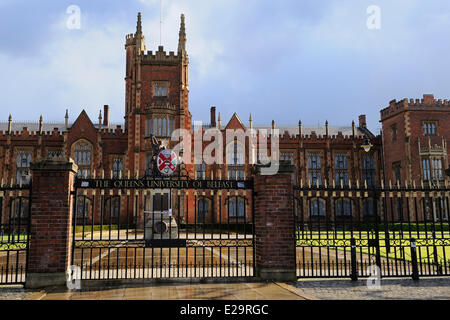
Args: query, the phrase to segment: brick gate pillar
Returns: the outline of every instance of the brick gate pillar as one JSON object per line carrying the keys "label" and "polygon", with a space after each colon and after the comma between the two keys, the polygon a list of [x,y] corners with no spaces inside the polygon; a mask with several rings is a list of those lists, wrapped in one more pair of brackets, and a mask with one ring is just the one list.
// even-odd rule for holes
{"label": "brick gate pillar", "polygon": [[296,269],[295,246],[293,200],[293,186],[294,172],[295,168],[293,166],[280,164],[279,173],[271,176],[263,176],[258,172],[255,177],[255,184],[254,188],[255,192],[255,240],[256,276],[262,279],[278,281],[296,281]]}
{"label": "brick gate pillar", "polygon": [[28,255],[28,267],[26,279],[26,288],[34,288],[66,284],[66,272],[70,264],[72,239],[72,208],[71,193],[73,189],[74,179],[77,167],[70,158],[53,160],[49,159],[40,159],[31,164],[32,176],[32,199],[30,229],[30,237]]}

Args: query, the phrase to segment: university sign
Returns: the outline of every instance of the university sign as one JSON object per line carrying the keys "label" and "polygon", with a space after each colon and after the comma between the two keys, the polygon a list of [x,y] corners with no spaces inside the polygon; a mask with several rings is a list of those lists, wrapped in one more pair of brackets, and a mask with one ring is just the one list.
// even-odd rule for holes
{"label": "university sign", "polygon": [[208,189],[215,190],[238,189],[249,189],[253,188],[253,180],[192,180],[158,179],[140,179],[142,180],[130,179],[104,180],[99,179],[76,179],[75,186],[77,188],[86,189],[90,188],[101,189]]}

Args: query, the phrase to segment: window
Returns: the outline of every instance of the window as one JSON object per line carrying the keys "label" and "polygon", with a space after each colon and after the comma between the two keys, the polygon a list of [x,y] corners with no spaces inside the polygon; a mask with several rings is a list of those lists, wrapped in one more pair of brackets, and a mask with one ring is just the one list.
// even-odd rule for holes
{"label": "window", "polygon": [[436,135],[437,133],[436,127],[437,127],[435,122],[424,122],[424,134],[425,136],[429,136]]}
{"label": "window", "polygon": [[[29,200],[26,198],[22,197],[18,197],[12,200],[11,201],[11,205],[12,215],[13,219],[15,219],[17,223],[21,220],[26,218],[28,217],[29,209]],[[25,224],[25,221],[20,221],[21,223]]]}
{"label": "window", "polygon": [[311,199],[310,202],[310,216],[313,217],[323,217],[325,212],[325,208],[326,204],[325,205],[325,200],[321,199]]}
{"label": "window", "polygon": [[245,199],[240,197],[232,197],[228,199],[228,211],[229,217],[240,218],[245,217]]}
{"label": "window", "polygon": [[346,199],[342,198],[340,199],[336,199],[335,202],[336,216],[340,217],[345,216],[351,216],[352,214],[351,201],[350,199]]}
{"label": "window", "polygon": [[167,85],[163,84],[154,84],[154,96],[157,97],[167,97]]}
{"label": "window", "polygon": [[78,171],[77,175],[79,178],[90,177],[91,171],[91,163],[92,149],[91,145],[86,142],[80,142],[76,144],[74,151],[74,160],[78,167]]}
{"label": "window", "polygon": [[105,204],[105,210],[107,222],[112,220],[112,219],[116,218],[118,219],[120,215],[120,196],[117,196],[106,199]]}
{"label": "window", "polygon": [[423,180],[425,181],[429,181],[431,178],[430,164],[430,160],[428,159],[422,159],[422,164]]}
{"label": "window", "polygon": [[374,186],[375,184],[375,166],[374,155],[372,154],[363,154],[362,157],[362,170],[363,182],[367,182],[368,187],[369,186]]}
{"label": "window", "polygon": [[174,119],[170,119],[169,117],[168,130],[169,130],[168,132],[168,136],[171,137],[174,130]]}
{"label": "window", "polygon": [[434,209],[433,207],[434,217],[435,221],[448,221],[448,213],[447,202],[446,198],[438,198],[434,199]]}
{"label": "window", "polygon": [[391,126],[392,134],[392,141],[396,141],[397,139],[397,125],[395,124]]}
{"label": "window", "polygon": [[227,147],[227,157],[228,173],[229,179],[235,180],[244,178],[244,163],[245,159],[244,150],[242,146],[236,142],[235,142]]}
{"label": "window", "polygon": [[288,164],[294,165],[294,153],[292,152],[281,152],[280,161],[286,161],[290,163]]}
{"label": "window", "polygon": [[393,170],[395,182],[397,185],[397,183],[401,183],[401,164],[400,162],[396,162],[394,163],[393,164]]}
{"label": "window", "polygon": [[161,117],[156,117],[148,118],[146,121],[146,137],[150,137],[152,135],[159,137],[170,137],[172,134],[174,130],[174,119],[164,117],[160,116]]}
{"label": "window", "polygon": [[201,223],[205,221],[206,221],[207,218],[209,213],[210,205],[210,200],[202,197],[198,200],[197,213],[197,221]]}
{"label": "window", "polygon": [[227,147],[227,165],[244,165],[244,149],[239,143],[235,142]]}
{"label": "window", "polygon": [[312,185],[316,185],[318,181],[319,185],[323,184],[322,183],[321,176],[321,158],[320,153],[309,153],[308,156],[308,173],[309,181],[310,181]]}
{"label": "window", "polygon": [[432,176],[434,180],[438,181],[442,181],[444,180],[443,173],[443,168],[442,159],[436,158],[432,158],[431,161],[432,167],[431,165],[432,172]]}
{"label": "window", "polygon": [[32,151],[19,150],[17,153],[17,170],[16,183],[19,184],[29,184],[30,180],[30,166],[32,159]]}
{"label": "window", "polygon": [[363,200],[363,216],[366,217],[373,217],[374,215],[374,201],[372,198],[368,198]]}
{"label": "window", "polygon": [[158,193],[157,193],[153,195],[153,212],[169,211],[169,194],[167,193],[162,193],[164,194]]}
{"label": "window", "polygon": [[196,167],[196,178],[198,179],[202,179],[206,178],[206,165],[204,162],[201,164],[197,164]]}
{"label": "window", "polygon": [[90,199],[85,196],[79,196],[78,198],[77,196],[76,213],[76,219],[80,221],[86,220],[90,218],[91,208],[92,210],[92,204]]}
{"label": "window", "polygon": [[119,177],[123,176],[123,169],[124,171],[123,164],[123,159],[119,157],[114,157],[113,160],[113,178],[116,179],[121,178]]}
{"label": "window", "polygon": [[347,155],[343,153],[337,153],[335,156],[335,161],[336,181],[337,185],[341,185],[341,184],[345,186],[348,185],[348,164]]}

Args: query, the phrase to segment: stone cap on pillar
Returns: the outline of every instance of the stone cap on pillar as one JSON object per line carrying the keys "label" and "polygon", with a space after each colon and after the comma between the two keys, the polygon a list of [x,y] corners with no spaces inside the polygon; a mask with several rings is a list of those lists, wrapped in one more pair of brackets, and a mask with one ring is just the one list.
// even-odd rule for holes
{"label": "stone cap on pillar", "polygon": [[31,171],[72,171],[73,173],[77,173],[78,167],[70,157],[61,157],[57,158],[38,158],[30,164]]}
{"label": "stone cap on pillar", "polygon": [[[296,167],[294,165],[293,166],[289,160],[280,160],[279,163],[278,173],[276,174],[291,174],[295,172],[296,171]],[[254,165],[253,171],[257,174],[261,174],[261,169],[264,168],[268,168],[270,167],[270,163],[268,164],[258,164]]]}

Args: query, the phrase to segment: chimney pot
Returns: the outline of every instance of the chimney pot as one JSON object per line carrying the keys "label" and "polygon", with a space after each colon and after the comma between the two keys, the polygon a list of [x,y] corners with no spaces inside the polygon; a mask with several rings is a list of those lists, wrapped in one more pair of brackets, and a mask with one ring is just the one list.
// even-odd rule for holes
{"label": "chimney pot", "polygon": [[109,125],[109,105],[104,105],[104,113],[103,117],[104,115],[103,124],[106,127],[110,126]]}
{"label": "chimney pot", "polygon": [[216,127],[216,107],[214,106],[212,106],[210,112],[211,112],[210,117],[210,122],[212,128]]}

